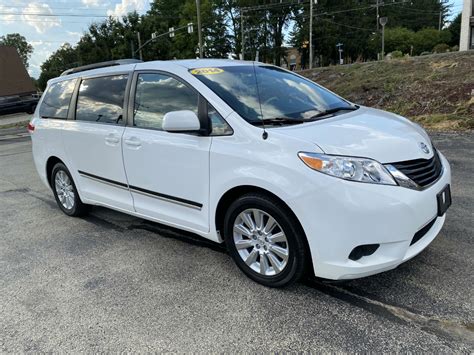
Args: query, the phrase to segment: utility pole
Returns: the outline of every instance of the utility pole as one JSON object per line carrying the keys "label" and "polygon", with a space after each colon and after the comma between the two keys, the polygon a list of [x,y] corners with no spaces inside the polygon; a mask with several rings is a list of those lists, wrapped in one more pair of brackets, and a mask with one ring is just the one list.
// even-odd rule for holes
{"label": "utility pole", "polygon": [[380,19],[380,23],[382,27],[382,58],[380,59],[384,60],[385,55],[384,48],[384,33],[385,25],[387,24],[388,20],[388,18],[386,17],[381,17]]}
{"label": "utility pole", "polygon": [[376,21],[377,33],[379,30],[379,0],[376,0]]}
{"label": "utility pole", "polygon": [[440,9],[439,16],[439,31],[441,31],[442,23],[442,12]]}
{"label": "utility pole", "polygon": [[245,60],[244,53],[245,40],[244,33],[244,24],[243,19],[244,15],[243,14],[244,12],[242,8],[240,9],[241,25],[241,60]]}
{"label": "utility pole", "polygon": [[337,49],[338,47],[339,57],[339,64],[342,65],[343,63],[342,54],[343,50],[342,48],[343,44],[341,43],[337,43],[339,44],[336,44]]}
{"label": "utility pole", "polygon": [[141,41],[140,32],[137,32],[138,44],[140,49],[139,52],[140,60],[144,61],[143,60],[142,46]]}
{"label": "utility pole", "polygon": [[201,23],[200,4],[200,0],[196,0],[197,15],[198,29],[199,47],[199,52],[200,58],[203,58],[203,54],[202,35]]}
{"label": "utility pole", "polygon": [[312,69],[313,63],[313,41],[312,37],[313,29],[313,0],[310,0],[310,14],[309,25],[310,29],[309,34],[309,69]]}

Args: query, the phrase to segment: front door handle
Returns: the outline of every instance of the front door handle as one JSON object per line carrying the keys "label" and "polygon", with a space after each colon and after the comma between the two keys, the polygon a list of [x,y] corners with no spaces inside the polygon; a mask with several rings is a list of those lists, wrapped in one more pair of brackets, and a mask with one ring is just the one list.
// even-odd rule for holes
{"label": "front door handle", "polygon": [[115,145],[119,143],[120,142],[120,138],[112,134],[111,134],[107,136],[106,135],[105,142],[111,145]]}
{"label": "front door handle", "polygon": [[139,139],[136,137],[132,137],[124,139],[124,143],[128,146],[136,148],[141,147],[141,143]]}

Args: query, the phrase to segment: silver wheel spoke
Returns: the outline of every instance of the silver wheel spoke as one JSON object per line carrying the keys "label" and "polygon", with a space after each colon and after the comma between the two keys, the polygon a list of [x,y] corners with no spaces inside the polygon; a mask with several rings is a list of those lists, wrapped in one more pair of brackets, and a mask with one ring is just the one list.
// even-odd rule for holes
{"label": "silver wheel spoke", "polygon": [[68,209],[72,208],[73,203],[71,198],[72,197],[68,196],[66,198],[66,205]]}
{"label": "silver wheel spoke", "polygon": [[234,225],[234,233],[240,234],[249,237],[251,236],[251,232],[244,226],[241,224],[237,224],[239,225]]}
{"label": "silver wheel spoke", "polygon": [[288,256],[288,252],[287,249],[285,249],[276,245],[271,245],[270,247],[270,251],[271,251],[280,257],[284,260],[287,260]]}
{"label": "silver wheel spoke", "polygon": [[264,253],[260,255],[260,272],[262,275],[266,275],[269,268],[268,260],[266,254],[267,253]]}
{"label": "silver wheel spoke", "polygon": [[249,248],[253,246],[253,242],[251,240],[247,240],[243,239],[236,242],[235,243],[237,249],[245,249]]}
{"label": "silver wheel spoke", "polygon": [[255,224],[251,217],[250,213],[243,213],[242,216],[242,218],[244,222],[250,230],[254,230],[255,228]]}
{"label": "silver wheel spoke", "polygon": [[287,242],[285,234],[283,232],[279,232],[279,233],[274,234],[268,237],[268,238],[271,243],[282,242]]}
{"label": "silver wheel spoke", "polygon": [[264,233],[268,234],[269,233],[273,230],[276,224],[276,221],[271,217],[270,216],[266,224],[264,229]]}
{"label": "silver wheel spoke", "polygon": [[262,211],[257,210],[253,210],[253,214],[255,222],[256,227],[258,230],[262,230],[263,228],[263,213],[260,212]]}
{"label": "silver wheel spoke", "polygon": [[281,263],[280,263],[275,255],[271,252],[270,251],[267,255],[270,262],[270,263],[274,269],[276,273],[279,273],[281,271],[282,267]]}
{"label": "silver wheel spoke", "polygon": [[245,261],[245,263],[249,266],[251,266],[256,260],[258,255],[259,255],[258,251],[254,248],[250,253]]}

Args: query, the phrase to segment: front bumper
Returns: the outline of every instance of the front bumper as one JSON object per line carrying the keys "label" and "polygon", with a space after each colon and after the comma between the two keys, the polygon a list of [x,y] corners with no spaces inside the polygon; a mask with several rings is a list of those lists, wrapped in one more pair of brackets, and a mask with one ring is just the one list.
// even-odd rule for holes
{"label": "front bumper", "polygon": [[[312,191],[289,202],[299,219],[307,236],[312,258],[315,276],[335,280],[359,278],[392,269],[415,256],[428,246],[439,233],[444,223],[446,214],[437,218],[437,201],[436,196],[446,185],[451,183],[451,173],[449,164],[444,156],[440,154],[444,171],[438,181],[423,191],[412,190],[405,187],[369,184],[345,181],[322,175],[324,189],[316,188]],[[379,244],[378,249],[372,254],[355,261],[348,258],[354,247],[367,244]],[[422,238],[412,245],[410,244],[416,232],[422,228],[435,218],[436,219],[431,227]]]}

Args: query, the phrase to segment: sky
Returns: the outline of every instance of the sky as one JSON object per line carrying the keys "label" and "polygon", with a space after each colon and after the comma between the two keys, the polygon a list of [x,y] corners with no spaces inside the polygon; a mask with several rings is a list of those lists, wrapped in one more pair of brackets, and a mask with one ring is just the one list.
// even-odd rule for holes
{"label": "sky", "polygon": [[[65,42],[75,45],[91,23],[103,20],[108,16],[120,16],[135,10],[141,14],[146,12],[149,8],[149,0],[110,0],[106,1],[94,0],[0,0],[0,36],[10,33],[21,33],[33,47],[34,51],[29,62],[29,72],[31,76],[37,78],[40,73],[40,65],[56,50]],[[463,0],[451,0],[453,16],[461,11]]]}

